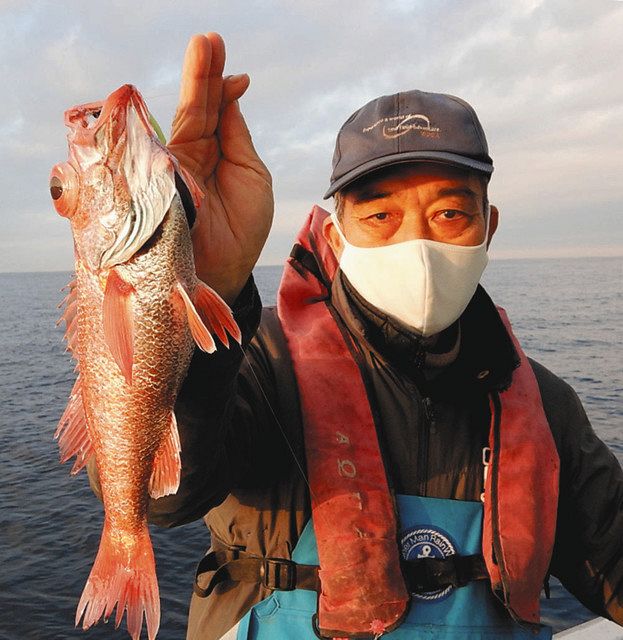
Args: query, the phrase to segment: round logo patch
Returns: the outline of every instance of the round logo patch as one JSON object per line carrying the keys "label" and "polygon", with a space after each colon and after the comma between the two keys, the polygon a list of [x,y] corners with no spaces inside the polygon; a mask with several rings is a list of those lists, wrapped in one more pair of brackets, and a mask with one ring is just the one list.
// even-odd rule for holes
{"label": "round logo patch", "polygon": [[[415,560],[421,558],[444,558],[456,554],[456,547],[449,534],[438,528],[434,528],[430,525],[418,525],[403,532],[401,539],[401,552],[404,560]],[[454,588],[450,585],[447,587],[429,592],[411,594],[413,598],[422,601],[438,601],[447,597]]]}

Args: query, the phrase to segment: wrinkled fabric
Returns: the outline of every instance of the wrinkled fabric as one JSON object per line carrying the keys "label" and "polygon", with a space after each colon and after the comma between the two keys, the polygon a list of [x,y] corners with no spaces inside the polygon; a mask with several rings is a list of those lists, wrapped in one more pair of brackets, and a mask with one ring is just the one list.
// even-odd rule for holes
{"label": "wrinkled fabric", "polygon": [[[314,523],[320,559],[320,577],[322,588],[318,601],[318,628],[323,636],[346,636],[367,633],[374,627],[378,632],[393,628],[406,613],[409,599],[402,576],[397,545],[397,526],[393,499],[389,487],[376,433],[376,427],[359,369],[327,305],[328,292],[323,283],[308,271],[302,271],[291,262],[285,267],[278,295],[278,313],[287,342],[300,395],[306,457]],[[321,216],[310,217],[297,239],[309,251],[312,238],[319,250],[322,246]],[[338,380],[347,387],[337,397],[332,393]],[[323,265],[325,271],[334,269],[335,262]]]}

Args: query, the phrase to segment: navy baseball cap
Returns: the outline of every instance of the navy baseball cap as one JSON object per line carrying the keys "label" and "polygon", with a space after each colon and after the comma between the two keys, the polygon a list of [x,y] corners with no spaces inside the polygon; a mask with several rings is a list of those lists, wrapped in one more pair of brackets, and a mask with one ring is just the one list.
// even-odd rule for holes
{"label": "navy baseball cap", "polygon": [[490,176],[493,171],[493,165],[483,129],[473,108],[466,101],[451,95],[425,92],[415,90],[380,97],[371,101],[351,115],[339,131],[336,142],[330,186],[323,199],[329,198],[339,190],[366,174],[393,164],[422,161],[439,162],[474,170]]}

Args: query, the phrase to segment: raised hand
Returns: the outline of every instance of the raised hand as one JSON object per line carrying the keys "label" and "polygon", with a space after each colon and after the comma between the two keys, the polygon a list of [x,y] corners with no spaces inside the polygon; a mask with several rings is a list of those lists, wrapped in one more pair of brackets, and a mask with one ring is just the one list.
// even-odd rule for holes
{"label": "raised hand", "polygon": [[168,147],[183,167],[191,173],[205,194],[192,233],[196,268],[199,278],[211,286],[229,303],[233,302],[244,285],[259,256],[271,226],[274,205],[271,176],[255,150],[249,131],[239,108],[238,100],[250,85],[247,74],[224,77],[225,47],[222,39],[216,32],[192,37],[187,48],[183,68],[179,102]]}

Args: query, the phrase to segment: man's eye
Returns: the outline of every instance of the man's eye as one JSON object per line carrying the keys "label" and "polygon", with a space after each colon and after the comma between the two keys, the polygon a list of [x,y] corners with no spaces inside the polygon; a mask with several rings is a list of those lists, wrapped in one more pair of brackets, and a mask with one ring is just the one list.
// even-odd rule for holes
{"label": "man's eye", "polygon": [[463,212],[456,210],[446,210],[441,212],[441,216],[442,215],[444,219],[448,219],[448,220],[457,218],[464,214],[463,213]]}
{"label": "man's eye", "polygon": [[388,213],[384,212],[379,212],[370,216],[370,219],[377,220],[381,221],[387,219],[388,215]]}

